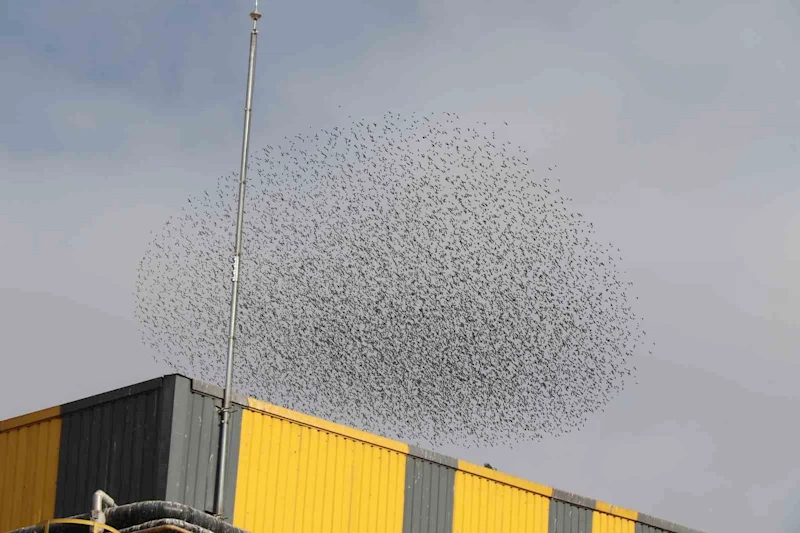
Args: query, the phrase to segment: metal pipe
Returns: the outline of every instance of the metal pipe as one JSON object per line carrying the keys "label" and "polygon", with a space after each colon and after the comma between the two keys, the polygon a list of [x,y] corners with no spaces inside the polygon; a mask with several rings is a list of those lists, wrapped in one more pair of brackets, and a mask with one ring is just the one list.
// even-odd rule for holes
{"label": "metal pipe", "polygon": [[108,507],[112,507],[117,506],[115,502],[108,494],[101,490],[96,490],[92,497],[91,520],[101,524],[106,524],[106,516],[104,510],[104,504]]}
{"label": "metal pipe", "polygon": [[163,531],[176,531],[180,533],[192,533],[187,529],[183,529],[182,527],[174,526],[171,524],[166,524],[166,525],[147,528],[148,529],[141,529],[136,533],[160,533]]}
{"label": "metal pipe", "polygon": [[166,531],[173,531],[179,533],[192,533],[188,530],[171,524],[167,524],[145,529],[139,530],[138,529],[137,533],[160,533]]}
{"label": "metal pipe", "polygon": [[257,23],[261,16],[258,10],[258,4],[256,0],[255,7],[250,17],[254,23],[250,35],[250,44],[244,117],[243,137],[241,155],[239,197],[234,256],[233,261],[232,290],[229,335],[223,403],[220,413],[221,418],[216,490],[215,499],[215,514],[219,517],[223,517],[224,494],[226,475],[226,464],[228,448],[228,428],[231,409],[232,383],[234,359],[235,334],[238,305],[239,277],[241,258],[245,192],[250,134],[250,124],[252,107],[257,38],[258,34]]}

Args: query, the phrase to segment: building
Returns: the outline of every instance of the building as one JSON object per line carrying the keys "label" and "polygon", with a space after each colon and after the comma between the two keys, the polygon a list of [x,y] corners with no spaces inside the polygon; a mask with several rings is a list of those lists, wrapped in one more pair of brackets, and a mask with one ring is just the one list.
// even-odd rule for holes
{"label": "building", "polygon": [[[493,533],[698,533],[691,529],[633,511],[586,498],[412,446],[235,394],[224,515],[233,525],[253,533],[284,532],[375,533]],[[150,500],[173,501],[212,512],[215,483],[222,389],[179,375],[170,375],[0,422],[0,533],[54,518],[63,518],[85,513],[89,507],[88,496],[100,488],[121,504]]]}

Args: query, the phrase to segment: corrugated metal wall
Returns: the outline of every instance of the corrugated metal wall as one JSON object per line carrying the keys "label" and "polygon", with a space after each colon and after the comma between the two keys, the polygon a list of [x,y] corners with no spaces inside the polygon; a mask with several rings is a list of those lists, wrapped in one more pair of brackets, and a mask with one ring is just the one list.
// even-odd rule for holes
{"label": "corrugated metal wall", "polygon": [[[297,532],[357,533],[361,532],[426,533],[699,533],[690,528],[531,482],[401,443],[234,394],[235,407],[232,421],[224,515],[252,533]],[[172,375],[0,423],[0,532],[27,525],[55,516],[64,517],[88,511],[91,494],[100,487],[121,503],[149,499],[167,499],[212,512],[215,487],[221,389],[182,376]]]}
{"label": "corrugated metal wall", "polygon": [[528,490],[493,478],[511,477],[472,465],[459,461],[459,470],[455,476],[455,496],[453,533],[547,533],[550,499],[547,495],[541,494],[547,492],[547,487],[541,487],[541,491]]}
{"label": "corrugated metal wall", "polygon": [[593,533],[635,533],[635,526],[638,516],[638,512],[631,510],[613,506],[604,502],[595,501],[595,511],[593,515]]}
{"label": "corrugated metal wall", "polygon": [[668,531],[649,525],[640,523],[636,523],[635,528],[635,533],[669,533]]}
{"label": "corrugated metal wall", "polygon": [[[219,435],[219,416],[216,408],[221,406],[220,393],[215,387],[203,385],[196,391],[191,380],[182,376],[172,375],[91,397],[48,410],[49,420],[41,421],[42,413],[36,413],[2,422],[0,433],[0,532],[35,523],[46,518],[71,516],[88,511],[92,492],[101,489],[112,495],[118,503],[155,499],[167,499],[191,505],[201,510],[212,511]],[[225,516],[232,518],[236,488],[239,436],[241,432],[241,406],[235,408],[230,429],[229,481],[226,492]],[[37,498],[23,498],[23,494],[39,494]]]}
{"label": "corrugated metal wall", "polygon": [[165,398],[161,377],[153,380],[62,406],[62,424],[56,504],[56,516],[66,517],[85,512],[90,508],[92,492],[101,489],[112,495],[119,504],[163,497],[168,463],[169,435],[164,433],[162,421],[168,414],[171,398]]}
{"label": "corrugated metal wall", "polygon": [[[534,483],[499,472],[254,400],[248,398],[248,408],[243,412],[234,524],[255,533],[320,531],[325,526],[330,533],[390,531],[401,533],[641,533],[651,533],[640,527],[645,523],[659,525],[668,523],[636,512]],[[670,523],[669,533],[698,533]]]}
{"label": "corrugated metal wall", "polygon": [[[223,404],[211,387],[206,387],[206,395],[192,390],[192,381],[177,375],[172,382],[174,389],[170,435],[171,439],[169,450],[169,469],[165,495],[165,500],[181,502],[208,512],[214,512],[214,494],[217,476],[218,447],[220,432],[220,419],[218,409]],[[229,426],[230,435],[227,468],[224,516],[229,518],[233,516],[242,416],[241,407],[235,406]]]}
{"label": "corrugated metal wall", "polygon": [[403,533],[451,533],[453,522],[454,480],[458,461],[411,446],[406,462],[403,526]]}
{"label": "corrugated metal wall", "polygon": [[594,511],[592,519],[592,533],[635,533],[635,522],[621,517]]}
{"label": "corrugated metal wall", "polygon": [[634,533],[636,522],[620,516],[609,514],[569,502],[553,499],[550,506],[549,533]]}
{"label": "corrugated metal wall", "polygon": [[658,518],[642,513],[638,513],[637,518],[637,522],[635,526],[635,533],[699,533],[696,530]]}
{"label": "corrugated metal wall", "polygon": [[32,524],[54,517],[60,436],[61,432],[60,408],[56,407],[5,421],[0,423],[0,531],[6,531]]}
{"label": "corrugated metal wall", "polygon": [[331,533],[402,533],[405,461],[407,450],[391,449],[351,436],[355,431],[335,431],[309,425],[264,412],[246,410],[243,416],[234,525],[256,533],[278,532],[293,533],[325,531]]}
{"label": "corrugated metal wall", "polygon": [[593,510],[582,507],[558,500],[552,500],[550,504],[549,526],[548,533],[593,533]]}

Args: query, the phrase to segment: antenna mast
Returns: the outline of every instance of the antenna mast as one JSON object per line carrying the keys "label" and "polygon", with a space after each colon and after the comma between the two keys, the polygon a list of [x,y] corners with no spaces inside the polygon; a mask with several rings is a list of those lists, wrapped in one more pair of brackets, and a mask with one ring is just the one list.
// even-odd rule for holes
{"label": "antenna mast", "polygon": [[219,518],[223,516],[228,448],[230,415],[232,411],[231,404],[235,338],[238,303],[240,264],[241,259],[245,193],[249,147],[251,114],[252,108],[257,38],[258,34],[257,23],[261,16],[258,10],[258,0],[256,0],[254,9],[249,15],[253,22],[250,38],[249,58],[244,116],[244,121],[241,158],[238,209],[233,265],[230,322],[223,403],[220,413],[220,437],[214,512]]}

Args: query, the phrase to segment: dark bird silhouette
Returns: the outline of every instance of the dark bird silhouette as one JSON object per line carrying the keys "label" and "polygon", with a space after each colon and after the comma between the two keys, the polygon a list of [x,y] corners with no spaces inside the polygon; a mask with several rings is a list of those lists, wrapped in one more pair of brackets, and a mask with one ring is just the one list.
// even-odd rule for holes
{"label": "dark bird silhouette", "polygon": [[[597,242],[590,222],[571,210],[548,179],[536,180],[525,150],[499,140],[482,124],[467,123],[454,113],[425,115],[390,113],[377,120],[357,120],[347,125],[289,137],[279,146],[268,146],[251,157],[246,206],[235,380],[237,390],[289,408],[420,444],[493,445],[560,435],[581,426],[589,415],[601,410],[625,383],[644,333],[629,301],[630,282],[622,279],[612,247]],[[182,214],[168,221],[140,262],[137,283],[137,315],[145,342],[174,370],[222,384],[225,362],[238,176],[222,176],[215,188],[190,198]]]}

